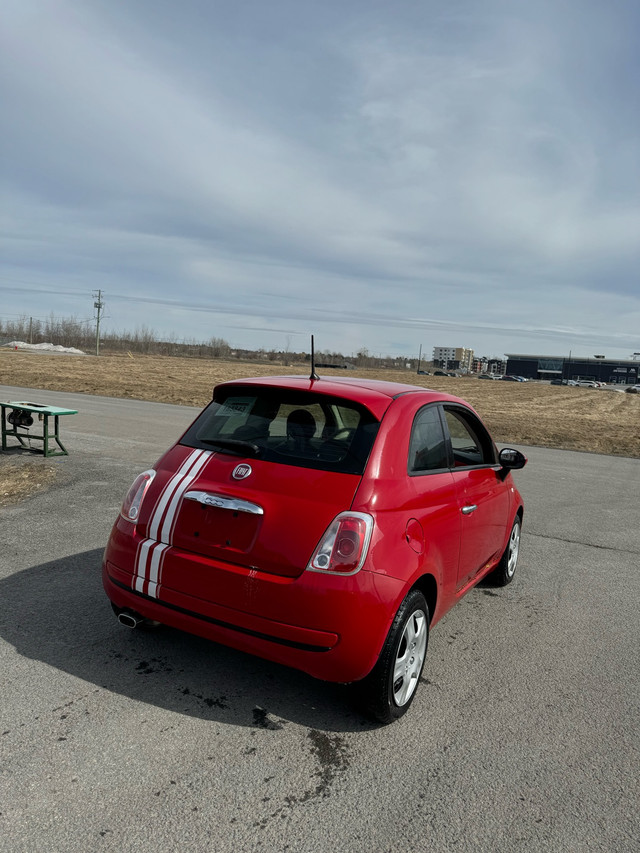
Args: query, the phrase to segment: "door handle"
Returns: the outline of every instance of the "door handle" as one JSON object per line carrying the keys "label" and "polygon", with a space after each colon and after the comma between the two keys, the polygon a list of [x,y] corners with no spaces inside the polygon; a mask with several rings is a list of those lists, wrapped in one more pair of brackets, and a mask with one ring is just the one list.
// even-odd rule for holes
{"label": "door handle", "polygon": [[462,509],[461,510],[463,514],[468,515],[472,513],[477,509],[477,505],[469,505],[462,507]]}
{"label": "door handle", "polygon": [[184,495],[185,499],[196,501],[205,506],[218,507],[235,511],[258,515],[264,515],[264,510],[260,505],[244,500],[220,494],[194,490],[188,492]]}

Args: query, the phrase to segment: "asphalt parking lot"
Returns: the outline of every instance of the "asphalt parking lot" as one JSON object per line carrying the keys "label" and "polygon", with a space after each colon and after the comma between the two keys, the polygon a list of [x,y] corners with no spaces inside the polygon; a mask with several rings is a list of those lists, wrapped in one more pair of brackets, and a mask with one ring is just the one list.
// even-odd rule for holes
{"label": "asphalt parking lot", "polygon": [[[433,629],[422,685],[408,716],[389,727],[372,726],[354,710],[344,689],[172,630],[130,631],[116,623],[100,584],[101,555],[124,493],[137,473],[150,466],[191,421],[196,409],[0,386],[1,399],[29,399],[78,409],[79,414],[61,420],[61,435],[71,455],[50,461],[60,469],[53,488],[0,513],[0,755],[0,850],[5,851],[319,851],[637,851],[640,847],[639,791],[640,718],[640,460],[523,447],[530,464],[513,475],[526,501],[522,553],[516,580],[503,590],[480,585]],[[12,450],[0,459],[24,459],[28,453]]]}

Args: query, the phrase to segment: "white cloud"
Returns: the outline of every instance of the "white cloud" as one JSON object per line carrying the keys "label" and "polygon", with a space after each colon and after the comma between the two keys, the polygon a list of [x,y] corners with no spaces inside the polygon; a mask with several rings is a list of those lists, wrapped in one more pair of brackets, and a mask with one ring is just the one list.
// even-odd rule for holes
{"label": "white cloud", "polygon": [[[150,325],[190,337],[238,329],[237,344],[280,346],[283,330],[301,334],[320,325],[329,349],[382,351],[452,343],[489,351],[545,348],[549,341],[570,345],[607,340],[617,350],[636,349],[640,296],[637,277],[639,216],[637,147],[638,118],[629,117],[624,75],[613,66],[621,48],[612,35],[631,26],[618,5],[604,10],[582,3],[577,48],[574,20],[564,6],[515,7],[499,3],[458,5],[458,15],[443,14],[441,4],[395,3],[393,13],[360,4],[310,11],[297,7],[288,28],[278,29],[279,18],[292,8],[274,1],[268,17],[240,22],[235,7],[222,3],[215,17],[193,28],[195,5],[187,2],[173,20],[171,6],[11,2],[2,47],[11,62],[11,77],[2,98],[9,129],[2,140],[7,224],[4,311],[30,311],[29,286],[52,290],[103,288],[111,298],[114,325],[122,329],[131,315],[120,297],[141,298]],[[207,316],[168,310],[177,297]],[[596,66],[607,68],[600,101],[594,94]],[[274,44],[263,38],[264,28],[281,33]],[[212,331],[211,315],[230,318]],[[52,296],[50,311],[69,304]],[[622,38],[623,54],[632,57],[629,39]],[[7,289],[17,280],[25,283],[21,292]]]}

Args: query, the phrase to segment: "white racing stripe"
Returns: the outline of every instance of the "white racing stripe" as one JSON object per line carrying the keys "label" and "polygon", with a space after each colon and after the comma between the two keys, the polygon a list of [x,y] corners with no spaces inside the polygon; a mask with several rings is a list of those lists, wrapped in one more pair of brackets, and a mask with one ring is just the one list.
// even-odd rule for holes
{"label": "white racing stripe", "polygon": [[148,527],[148,537],[139,544],[134,575],[132,581],[132,588],[139,592],[147,594],[157,599],[160,586],[164,556],[171,544],[178,508],[185,492],[199,475],[206,464],[213,454],[212,451],[194,450],[185,460],[178,470],[168,482],[162,492],[158,501],[151,514]]}
{"label": "white racing stripe", "polygon": [[160,534],[158,538],[163,542],[171,544],[177,516],[177,509],[182,500],[184,494],[198,476],[208,461],[211,455],[210,451],[201,451],[205,455],[196,460],[190,471],[183,479],[175,490],[170,503],[160,530]]}
{"label": "white racing stripe", "polygon": [[158,597],[159,578],[161,569],[162,559],[164,552],[170,547],[166,544],[159,544],[153,551],[150,564],[149,573],[149,582],[147,594],[153,597]]}
{"label": "white racing stripe", "polygon": [[132,581],[132,587],[138,592],[143,592],[146,575],[146,567],[150,549],[156,544],[153,540],[145,539],[139,545],[136,560],[136,569]]}
{"label": "white racing stripe", "polygon": [[185,460],[179,469],[167,483],[153,511],[149,521],[148,534],[150,539],[159,540],[159,531],[163,515],[176,490],[179,488],[182,480],[198,462],[203,456],[207,458],[212,454],[208,451],[198,450],[194,450]]}
{"label": "white racing stripe", "polygon": [[157,598],[158,579],[161,568],[162,558],[169,545],[164,543],[160,543],[146,538],[139,547],[136,572],[133,578],[132,587],[136,591]]}

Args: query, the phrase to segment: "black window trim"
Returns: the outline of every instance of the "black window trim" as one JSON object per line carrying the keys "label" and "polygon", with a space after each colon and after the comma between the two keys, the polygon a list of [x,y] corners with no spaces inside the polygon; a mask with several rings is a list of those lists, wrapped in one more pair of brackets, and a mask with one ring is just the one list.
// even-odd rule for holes
{"label": "black window trim", "polygon": [[[478,416],[468,408],[457,403],[444,402],[439,404],[441,411],[441,417],[444,423],[445,434],[449,450],[449,460],[452,471],[465,471],[479,469],[500,468],[496,446],[490,434]],[[491,447],[491,451],[494,461],[461,466],[455,466],[454,461],[454,453],[445,413],[446,410],[458,412],[471,419],[471,426],[473,426],[473,422],[477,423],[486,436]]]}
{"label": "black window trim", "polygon": [[[412,422],[407,451],[407,473],[409,477],[421,477],[448,472],[452,473],[480,469],[497,469],[501,467],[498,459],[496,446],[490,434],[477,415],[465,406],[455,403],[436,401],[421,406],[416,412]],[[409,451],[415,422],[420,413],[431,406],[437,408],[444,437],[448,463],[447,467],[442,468],[414,471],[410,469]],[[494,462],[485,462],[478,464],[462,466],[455,466],[453,447],[445,413],[446,409],[459,412],[468,417],[482,429],[491,445]]]}

